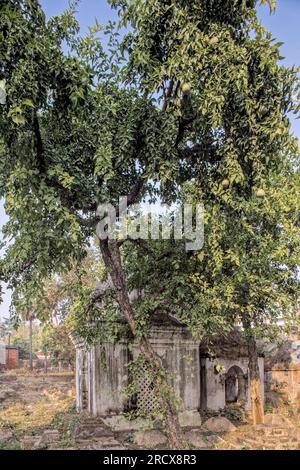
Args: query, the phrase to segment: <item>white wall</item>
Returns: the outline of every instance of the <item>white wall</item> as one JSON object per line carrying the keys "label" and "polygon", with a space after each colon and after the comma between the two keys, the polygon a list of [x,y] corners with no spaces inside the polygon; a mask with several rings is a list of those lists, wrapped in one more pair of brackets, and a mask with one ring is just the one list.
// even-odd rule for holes
{"label": "white wall", "polygon": [[[224,359],[218,358],[212,359],[208,358],[206,359],[207,395],[207,409],[218,410],[225,407],[225,376],[227,371],[233,366],[238,366],[243,370],[244,374],[248,374],[248,384],[250,383],[248,369],[248,357],[243,358],[234,359]],[[264,398],[264,359],[259,357],[259,366],[261,382],[261,389],[262,395]],[[246,407],[247,411],[251,409],[250,391],[248,386]],[[215,374],[214,366],[218,364],[224,368],[219,374]]]}

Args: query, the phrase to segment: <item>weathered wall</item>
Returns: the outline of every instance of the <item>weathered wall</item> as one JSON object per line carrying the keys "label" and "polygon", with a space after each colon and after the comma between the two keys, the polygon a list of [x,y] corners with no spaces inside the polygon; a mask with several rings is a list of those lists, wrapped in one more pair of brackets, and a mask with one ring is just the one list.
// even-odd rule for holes
{"label": "weathered wall", "polygon": [[15,369],[19,367],[19,352],[18,348],[10,347],[11,346],[6,346],[6,368],[10,370],[13,369]]}
{"label": "weathered wall", "polygon": [[3,345],[1,349],[1,356],[0,369],[8,370],[13,369],[19,368],[19,352],[18,348],[11,346],[7,346]]}
{"label": "weathered wall", "polygon": [[[105,416],[121,414],[128,406],[128,402],[122,391],[129,383],[130,379],[128,375],[128,364],[139,355],[138,347],[133,348],[132,354],[128,343],[124,341],[114,345],[109,343],[93,347],[87,352],[77,344],[76,351],[76,374],[77,406],[78,410],[86,409],[93,415]],[[163,364],[170,372],[170,380],[176,392],[182,399],[182,410],[198,410],[200,406],[200,376],[199,353],[199,344],[191,339],[184,329],[168,327],[163,330],[152,328],[150,340],[155,350],[162,359]]]}
{"label": "weathered wall", "polygon": [[275,406],[279,405],[282,401],[287,402],[292,405],[298,407],[300,406],[300,342],[298,333],[295,333],[279,345],[271,344],[266,347],[265,372],[265,386],[267,399]]}
{"label": "weathered wall", "polygon": [[199,343],[193,340],[184,328],[167,328],[163,331],[153,328],[150,340],[155,350],[160,357],[165,368],[170,371],[170,381],[176,393],[182,400],[182,410],[199,410],[200,406],[200,374],[199,351]]}
{"label": "weathered wall", "polygon": [[88,377],[87,372],[87,352],[84,348],[83,344],[77,343],[76,346],[76,403],[77,411],[87,410],[88,406],[88,390],[87,381]]}
{"label": "weathered wall", "polygon": [[291,364],[289,369],[287,370],[283,367],[279,365],[276,366],[271,370],[266,371],[265,376],[265,383],[267,398],[271,401],[274,406],[278,405],[280,401],[289,402],[291,405],[299,407],[300,405],[300,364]]}
{"label": "weathered wall", "polygon": [[118,414],[122,413],[126,407],[126,400],[123,396],[122,390],[128,385],[128,366],[130,359],[128,345],[126,342],[120,342],[114,345],[107,343],[100,346],[96,346],[92,347],[88,354],[88,384],[89,412],[94,415],[99,415],[104,416]]}
{"label": "weathered wall", "polygon": [[[248,378],[248,383],[249,385],[248,362],[248,357],[234,359],[214,358],[216,359],[208,358],[204,358],[206,371],[206,383],[207,391],[206,389],[207,408],[213,410],[218,410],[225,407],[226,403],[225,398],[225,381],[226,373],[232,366],[238,366]],[[262,394],[264,397],[264,359],[259,357],[259,365],[261,381],[262,386],[261,387]],[[246,403],[245,406],[247,410],[251,409],[251,405],[249,387],[247,387]],[[215,372],[215,366],[217,365],[223,366],[221,372],[217,374]]]}
{"label": "weathered wall", "polygon": [[[240,350],[232,347],[230,358],[221,358],[212,359],[203,355],[200,362],[199,341],[194,341],[185,328],[176,326],[153,326],[149,338],[154,349],[161,358],[164,366],[170,372],[169,379],[175,391],[182,401],[182,411],[196,411],[206,408],[214,410],[218,410],[226,406],[225,391],[225,380],[226,372],[233,366],[238,366],[242,371],[242,376],[245,376],[245,400],[246,408],[250,409],[248,365],[248,358],[244,356],[239,356]],[[107,416],[118,415],[128,409],[130,405],[124,395],[123,390],[130,382],[128,364],[139,355],[139,350],[125,341],[121,341],[114,345],[109,343],[93,346],[89,351],[85,351],[82,346],[77,344],[76,364],[77,406],[79,410],[86,409],[93,415]],[[264,360],[261,356],[259,364],[263,398],[264,396]],[[216,375],[214,368],[219,363],[224,369]],[[205,406],[204,408],[202,400],[205,391]],[[150,391],[148,387],[144,385],[144,389]],[[149,403],[152,399],[149,391]],[[296,376],[290,380],[298,380]]]}

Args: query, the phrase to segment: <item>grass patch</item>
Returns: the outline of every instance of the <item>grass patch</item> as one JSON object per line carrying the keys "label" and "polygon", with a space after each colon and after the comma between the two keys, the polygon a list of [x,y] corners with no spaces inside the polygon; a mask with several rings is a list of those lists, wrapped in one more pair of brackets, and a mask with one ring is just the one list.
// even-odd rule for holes
{"label": "grass patch", "polygon": [[12,428],[16,431],[28,432],[37,428],[44,428],[50,426],[57,414],[67,412],[73,404],[74,400],[70,397],[63,399],[57,400],[57,395],[54,393],[47,393],[47,398],[39,400],[34,403],[18,403],[11,405],[5,409],[0,411],[0,422],[3,426]]}

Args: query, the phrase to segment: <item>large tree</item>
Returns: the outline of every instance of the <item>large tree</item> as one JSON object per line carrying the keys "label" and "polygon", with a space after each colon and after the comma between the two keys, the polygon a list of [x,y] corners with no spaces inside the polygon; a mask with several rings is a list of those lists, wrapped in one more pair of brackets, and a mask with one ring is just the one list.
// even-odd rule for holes
{"label": "large tree", "polygon": [[[207,215],[206,248],[201,254],[200,262],[193,275],[193,281],[198,289],[197,298],[207,313],[214,311],[217,319],[219,315],[228,323],[242,325],[248,345],[250,378],[253,420],[255,424],[263,423],[263,404],[260,391],[260,376],[258,366],[257,339],[275,338],[281,330],[288,331],[291,325],[297,325],[298,301],[300,285],[298,271],[300,259],[299,242],[300,233],[299,220],[300,209],[299,192],[299,152],[292,140],[287,140],[286,146],[273,155],[273,161],[260,183],[249,192],[244,188],[237,188],[233,182],[218,192],[211,205],[207,205]],[[203,198],[200,190],[194,187],[194,196]],[[239,196],[231,198],[236,190]],[[244,142],[243,135],[240,142]]]}
{"label": "large tree", "polygon": [[[154,254],[146,251],[150,265],[142,264],[130,254],[131,279],[140,284],[140,288],[161,293],[162,301],[186,321],[195,333],[213,333],[242,322],[248,343],[252,401],[254,423],[263,422],[263,409],[260,391],[256,337],[272,335],[277,328],[279,319],[292,320],[297,307],[299,252],[299,158],[298,142],[290,132],[289,112],[298,112],[296,70],[284,68],[280,63],[280,46],[257,20],[255,8],[257,2],[157,2],[139,2],[137,10],[130,2],[113,2],[122,8],[124,22],[131,21],[135,32],[127,37],[131,51],[128,69],[132,76],[139,77],[144,91],[158,89],[164,80],[168,87],[169,107],[178,115],[179,131],[177,138],[178,163],[183,165],[169,185],[176,183],[180,199],[204,204],[206,214],[205,245],[201,253],[194,256],[183,256],[175,245],[160,246],[156,252],[164,262],[156,266]],[[147,65],[142,64],[146,56]],[[269,2],[272,9],[275,2]]]}
{"label": "large tree", "polygon": [[47,370],[48,357],[51,364],[60,367],[61,363],[73,367],[75,363],[75,349],[70,337],[70,334],[67,327],[63,325],[59,325],[47,324],[42,329],[40,333],[40,339],[41,349],[46,355],[46,360],[45,369]]}
{"label": "large tree", "polygon": [[[258,23],[255,8],[258,1],[212,0],[159,0],[111,1],[112,6],[118,9],[122,24],[131,27],[120,43],[110,24],[107,30],[110,53],[105,53],[98,34],[99,25],[91,29],[87,37],[77,37],[78,27],[72,11],[47,21],[37,0],[7,0],[0,3],[0,87],[5,87],[6,101],[0,108],[1,155],[0,172],[1,191],[9,221],[3,231],[10,241],[0,273],[14,290],[13,302],[18,312],[38,296],[42,297],[45,278],[68,269],[76,259],[79,263],[86,255],[86,247],[95,230],[98,204],[103,203],[117,205],[119,196],[127,196],[129,206],[145,198],[159,195],[162,201],[184,201],[183,188],[192,180],[197,182],[198,198],[210,207],[217,200],[239,212],[241,199],[250,200],[254,191],[260,191],[282,152],[285,159],[296,150],[289,133],[288,112],[295,110],[292,97],[296,72],[278,65],[279,47]],[[117,240],[101,239],[99,243],[104,263],[114,286],[114,295],[132,333],[138,340],[141,351],[152,371],[172,446],[180,447],[180,435],[175,401],[160,361],[147,338],[147,330],[141,329],[139,305],[131,302],[122,256],[128,242],[122,245]],[[201,317],[201,309],[198,304],[191,311],[191,323],[194,319],[192,312]],[[217,260],[219,249],[216,242],[211,245]],[[165,255],[155,261],[161,266],[165,263]],[[63,43],[68,45],[70,53],[63,53]]]}

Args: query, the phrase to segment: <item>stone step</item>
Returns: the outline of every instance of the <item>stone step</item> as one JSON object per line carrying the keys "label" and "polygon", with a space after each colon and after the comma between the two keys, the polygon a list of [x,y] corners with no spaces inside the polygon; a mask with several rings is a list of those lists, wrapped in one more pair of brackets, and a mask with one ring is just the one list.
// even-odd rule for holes
{"label": "stone step", "polygon": [[80,421],[84,424],[95,424],[105,426],[105,424],[102,419],[98,418],[85,418]]}
{"label": "stone step", "polygon": [[85,430],[77,431],[75,435],[75,440],[78,441],[90,440],[92,438],[96,438],[113,437],[112,433],[106,430],[100,429],[96,429],[92,430],[88,429],[83,429]]}
{"label": "stone step", "polygon": [[113,438],[105,438],[101,439],[98,439],[88,443],[81,443],[81,449],[92,450],[125,450],[125,448],[120,442]]}

